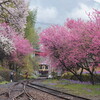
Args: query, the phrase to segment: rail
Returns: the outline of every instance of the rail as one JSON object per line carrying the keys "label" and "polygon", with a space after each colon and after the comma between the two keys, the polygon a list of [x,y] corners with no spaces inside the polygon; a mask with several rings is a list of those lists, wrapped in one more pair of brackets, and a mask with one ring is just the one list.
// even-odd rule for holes
{"label": "rail", "polygon": [[90,99],[78,96],[67,93],[60,91],[54,89],[43,85],[39,84],[32,82],[34,83],[29,83],[27,86],[37,89],[43,92],[46,92],[47,93],[55,96],[61,98],[65,100],[90,100]]}

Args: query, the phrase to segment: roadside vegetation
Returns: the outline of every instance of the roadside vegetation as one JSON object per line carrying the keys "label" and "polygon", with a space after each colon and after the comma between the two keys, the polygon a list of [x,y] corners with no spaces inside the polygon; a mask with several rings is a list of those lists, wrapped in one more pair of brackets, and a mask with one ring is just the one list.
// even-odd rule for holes
{"label": "roadside vegetation", "polygon": [[77,95],[85,97],[90,98],[100,97],[100,84],[97,84],[93,85],[89,82],[83,82],[71,80],[63,79],[59,80],[55,79],[49,79],[44,81],[43,80],[43,84],[45,84],[53,87],[54,88],[59,89],[65,92]]}

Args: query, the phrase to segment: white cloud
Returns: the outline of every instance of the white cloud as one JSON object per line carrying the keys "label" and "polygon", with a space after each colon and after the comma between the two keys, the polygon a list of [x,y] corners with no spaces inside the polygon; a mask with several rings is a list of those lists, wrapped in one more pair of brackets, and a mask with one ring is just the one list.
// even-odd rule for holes
{"label": "white cloud", "polygon": [[38,8],[38,17],[37,15],[38,20],[40,20],[46,22],[51,21],[57,17],[57,12],[56,8],[53,7],[49,8],[45,8],[42,7]]}
{"label": "white cloud", "polygon": [[54,7],[52,7],[46,8],[39,5],[34,5],[36,6],[30,6],[30,9],[34,9],[33,8],[37,9],[37,21],[39,21],[42,22],[40,21],[44,22],[48,22],[52,21],[56,18],[58,13],[56,8]]}
{"label": "white cloud", "polygon": [[[50,0],[48,3],[48,0],[29,0],[30,2],[30,3],[29,7],[32,11],[34,8],[37,9],[37,21],[36,25],[39,27],[47,27],[51,25],[47,23],[56,24],[63,24],[65,22],[66,18],[74,18],[72,19],[81,18],[87,20],[88,18],[86,13],[92,12],[93,10],[93,8],[98,10],[100,9],[100,5],[99,4],[100,0],[76,0],[76,3],[75,1],[74,3],[75,0],[58,0],[58,3],[55,3],[56,0]],[[69,4],[72,3],[72,5]],[[40,22],[42,23],[37,23]],[[59,7],[60,6],[62,7]]]}
{"label": "white cloud", "polygon": [[73,19],[80,18],[87,20],[88,18],[87,14],[85,14],[90,12],[90,14],[93,10],[93,8],[89,7],[86,5],[81,3],[80,5],[79,3],[80,7],[81,8],[77,8],[72,11],[68,16],[70,18],[75,18]]}
{"label": "white cloud", "polygon": [[95,2],[100,3],[100,0],[94,0]]}

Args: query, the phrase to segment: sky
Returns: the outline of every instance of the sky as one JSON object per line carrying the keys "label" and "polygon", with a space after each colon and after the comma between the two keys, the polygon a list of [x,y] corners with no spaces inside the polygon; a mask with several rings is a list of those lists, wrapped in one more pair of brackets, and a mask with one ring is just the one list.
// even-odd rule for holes
{"label": "sky", "polygon": [[100,0],[29,0],[30,4],[29,3],[29,8],[32,10],[37,9],[37,15],[36,24],[36,28],[40,29],[41,30],[42,30],[50,26],[51,25],[63,25],[67,18],[78,19],[76,18],[81,18],[85,20],[88,20],[88,18],[86,14],[86,13],[93,12],[93,8],[94,9],[100,10]]}

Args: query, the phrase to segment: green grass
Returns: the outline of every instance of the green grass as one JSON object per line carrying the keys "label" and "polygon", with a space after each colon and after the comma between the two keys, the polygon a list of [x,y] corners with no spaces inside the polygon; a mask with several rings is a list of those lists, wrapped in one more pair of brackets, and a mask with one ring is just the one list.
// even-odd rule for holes
{"label": "green grass", "polygon": [[30,79],[35,79],[39,76],[32,75],[27,77]]}
{"label": "green grass", "polygon": [[65,85],[59,84],[54,87],[58,87],[70,90],[71,92],[72,90],[74,94],[75,93],[82,95],[84,93],[91,96],[93,95],[97,96],[95,95],[100,95],[100,85],[94,85],[96,86],[90,85],[79,84],[75,84]]}
{"label": "green grass", "polygon": [[2,84],[6,84],[10,82],[6,81],[2,81],[1,83],[0,81],[0,86]]}
{"label": "green grass", "polygon": [[4,70],[6,68],[0,67],[0,70]]}
{"label": "green grass", "polygon": [[72,83],[66,80],[60,80],[50,79],[45,81],[42,83],[47,84],[51,86],[58,88],[67,92],[81,96],[91,97],[100,96],[100,84],[96,85],[86,84],[78,84]]}

